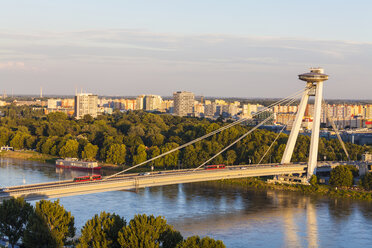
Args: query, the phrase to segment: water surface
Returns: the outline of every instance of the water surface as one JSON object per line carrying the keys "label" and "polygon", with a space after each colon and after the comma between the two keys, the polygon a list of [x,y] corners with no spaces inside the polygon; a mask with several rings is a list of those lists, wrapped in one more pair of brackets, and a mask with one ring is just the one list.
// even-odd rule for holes
{"label": "water surface", "polygon": [[[144,213],[163,216],[185,237],[193,235],[208,236],[221,240],[229,247],[372,247],[372,203],[347,199],[329,199],[321,197],[310,197],[296,193],[267,190],[260,191],[244,190],[238,187],[228,186],[222,186],[217,183],[194,183],[141,189],[136,192],[117,191],[67,197],[59,199],[62,205],[75,216],[75,221],[78,231],[93,215],[103,211],[116,213],[129,220],[136,214]],[[56,170],[53,165],[38,162],[12,159],[0,159],[0,186],[7,186],[61,180],[86,175],[86,172],[67,170]]]}

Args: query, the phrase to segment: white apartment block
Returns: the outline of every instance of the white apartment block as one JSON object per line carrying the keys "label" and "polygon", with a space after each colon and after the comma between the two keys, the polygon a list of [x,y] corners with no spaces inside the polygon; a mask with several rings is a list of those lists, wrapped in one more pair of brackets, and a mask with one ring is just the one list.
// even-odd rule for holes
{"label": "white apartment block", "polygon": [[75,115],[76,119],[80,119],[86,115],[90,115],[94,118],[97,117],[98,107],[98,96],[90,93],[80,93],[75,96]]}

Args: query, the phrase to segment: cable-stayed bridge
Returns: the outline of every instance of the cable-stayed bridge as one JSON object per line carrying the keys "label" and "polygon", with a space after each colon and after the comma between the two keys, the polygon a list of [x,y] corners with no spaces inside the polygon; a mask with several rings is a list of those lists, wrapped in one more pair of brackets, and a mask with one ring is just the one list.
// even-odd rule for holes
{"label": "cable-stayed bridge", "polygon": [[289,174],[294,173],[303,174],[306,170],[306,164],[297,164],[281,166],[277,164],[267,164],[258,166],[252,165],[231,166],[224,169],[208,170],[201,169],[195,170],[182,170],[155,172],[142,175],[138,174],[128,174],[103,180],[80,182],[74,182],[70,180],[19,186],[8,187],[6,192],[0,192],[0,199],[5,199],[11,197],[23,197],[28,200],[36,200],[46,198],[56,198],[68,196],[118,190],[130,190],[147,187],[161,186],[184,183],[188,183],[226,179],[276,175]]}
{"label": "cable-stayed bridge", "polygon": [[[71,180],[53,182],[9,187],[4,189],[0,193],[0,200],[12,197],[23,197],[29,200],[33,200],[45,198],[52,198],[108,191],[121,190],[128,190],[140,188],[175,184],[238,178],[278,175],[285,175],[296,174],[300,176],[307,176],[307,178],[316,173],[319,136],[323,81],[327,80],[328,76],[324,74],[322,69],[316,68],[307,73],[299,75],[299,78],[307,82],[305,89],[298,91],[291,95],[272,104],[255,114],[257,116],[268,111],[270,115],[233,142],[194,169],[158,172],[142,174],[123,174],[126,172],[172,153],[190,145],[212,136],[238,124],[242,124],[250,120],[244,118],[225,125],[218,129],[169,151],[110,176],[105,177],[101,180],[81,182],[75,182]],[[205,170],[204,166],[210,163],[215,158],[232,147],[238,142],[243,139],[270,120],[273,114],[271,110],[274,106],[281,105],[290,106],[300,96],[302,97],[294,123],[280,164],[261,164],[264,158],[272,148],[273,145],[285,127],[279,132],[276,138],[266,151],[257,165],[249,165],[229,166],[223,169]],[[311,139],[309,160],[308,163],[291,163],[291,159],[302,121],[309,96],[315,96],[314,115],[314,121]],[[347,155],[347,152],[341,138],[340,140]]]}

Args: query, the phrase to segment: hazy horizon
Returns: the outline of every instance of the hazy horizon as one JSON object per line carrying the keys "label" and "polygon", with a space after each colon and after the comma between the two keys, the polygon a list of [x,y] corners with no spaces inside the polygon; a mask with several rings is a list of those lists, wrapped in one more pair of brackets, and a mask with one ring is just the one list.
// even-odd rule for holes
{"label": "hazy horizon", "polygon": [[305,87],[305,83],[298,80],[297,75],[308,71],[310,67],[322,66],[330,77],[325,83],[324,96],[329,99],[370,99],[372,70],[372,35],[368,32],[372,17],[369,13],[372,8],[372,3],[361,0],[352,2],[338,1],[336,6],[332,1],[314,1],[307,3],[286,0],[278,2],[272,0],[251,3],[244,1],[174,1],[166,0],[159,2],[135,1],[115,1],[107,2],[95,1],[76,1],[50,2],[41,0],[4,1],[0,10],[0,64],[0,93],[38,95],[41,86],[45,95],[73,95],[76,89],[100,95],[138,95],[142,94],[171,95],[174,91],[185,90],[201,95],[220,97],[259,98],[282,98]]}

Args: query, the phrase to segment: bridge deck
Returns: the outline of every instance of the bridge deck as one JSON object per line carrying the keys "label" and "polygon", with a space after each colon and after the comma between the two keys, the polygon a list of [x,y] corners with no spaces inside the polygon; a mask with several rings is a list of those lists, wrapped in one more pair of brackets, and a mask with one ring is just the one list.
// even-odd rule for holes
{"label": "bridge deck", "polygon": [[306,164],[292,164],[290,165],[271,165],[249,166],[232,166],[225,169],[205,170],[199,170],[195,171],[187,170],[156,172],[146,175],[130,174],[105,180],[82,182],[74,182],[70,180],[26,185],[9,187],[4,191],[0,193],[0,200],[6,199],[12,197],[23,197],[28,200],[35,200],[49,198],[55,198],[75,195],[88,194],[100,192],[120,190],[128,190],[140,188],[175,184],[207,181],[238,178],[263,176],[300,173],[299,174],[306,172]]}

